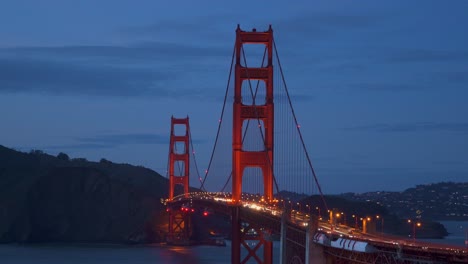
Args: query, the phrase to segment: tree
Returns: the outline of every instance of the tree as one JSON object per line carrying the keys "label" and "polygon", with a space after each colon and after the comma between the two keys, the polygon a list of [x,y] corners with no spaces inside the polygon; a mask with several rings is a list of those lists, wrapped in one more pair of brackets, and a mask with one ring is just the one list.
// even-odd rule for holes
{"label": "tree", "polygon": [[43,155],[44,153],[42,150],[32,149],[29,153],[33,155]]}
{"label": "tree", "polygon": [[104,164],[108,164],[113,163],[109,161],[104,158],[101,158],[100,163]]}
{"label": "tree", "polygon": [[69,157],[66,153],[60,152],[57,156],[58,159],[61,160],[65,161],[69,161]]}

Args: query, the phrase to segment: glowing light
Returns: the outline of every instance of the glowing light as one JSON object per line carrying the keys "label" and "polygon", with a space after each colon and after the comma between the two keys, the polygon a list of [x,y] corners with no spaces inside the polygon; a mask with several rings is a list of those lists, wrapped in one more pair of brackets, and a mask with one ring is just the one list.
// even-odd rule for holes
{"label": "glowing light", "polygon": [[261,210],[263,207],[253,204],[252,203],[249,207],[252,209],[259,210]]}

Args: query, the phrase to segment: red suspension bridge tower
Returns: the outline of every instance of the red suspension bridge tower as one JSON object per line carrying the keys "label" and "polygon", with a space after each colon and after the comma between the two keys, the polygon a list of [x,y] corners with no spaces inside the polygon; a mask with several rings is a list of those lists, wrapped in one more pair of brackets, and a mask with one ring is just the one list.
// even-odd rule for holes
{"label": "red suspension bridge tower", "polygon": [[[236,33],[235,56],[235,73],[233,113],[232,172],[232,200],[235,206],[240,200],[242,191],[242,181],[245,168],[250,167],[256,167],[261,169],[263,177],[264,191],[265,201],[273,200],[273,145],[274,139],[273,135],[274,123],[273,84],[273,31],[271,25],[266,32],[258,32],[254,29],[250,32],[244,31],[238,26]],[[232,230],[233,234],[232,245],[232,263],[245,263],[251,256],[261,263],[272,263],[272,242],[264,239],[260,230],[257,230],[259,243],[254,249],[249,248],[245,241],[245,234],[241,229],[241,224],[239,212],[239,208],[234,206],[232,216]],[[243,138],[244,121],[253,120],[258,122],[259,129],[263,130],[262,137],[264,144],[263,149],[258,151],[246,151],[243,147]],[[243,104],[242,97],[242,88],[244,82],[250,82],[251,80],[262,81],[265,85],[265,93],[264,104],[258,106],[255,101],[262,101],[254,98],[251,105]],[[247,67],[243,47],[245,44],[266,45],[267,62],[267,66],[255,67]],[[241,245],[247,248],[248,256],[241,261],[241,256],[240,251]],[[258,257],[255,251],[263,244],[263,262]],[[244,60],[244,65],[240,64],[242,56]]]}
{"label": "red suspension bridge tower", "polygon": [[[270,25],[269,31],[263,32],[256,32],[255,28],[252,32],[243,31],[238,27],[236,31],[236,43],[235,52],[236,56],[235,73],[235,83],[233,111],[233,161],[232,165],[233,177],[232,185],[233,201],[236,202],[240,200],[242,191],[242,182],[243,172],[246,167],[260,167],[263,174],[264,192],[265,199],[269,200],[273,198],[273,147],[274,115],[273,92],[273,75],[272,54],[273,32]],[[262,120],[264,127],[264,135],[262,134],[264,141],[264,150],[258,151],[244,151],[242,142],[243,128],[244,121],[249,119]],[[243,53],[242,49],[244,44],[262,44],[266,45],[267,53],[267,63],[266,67],[251,68],[241,65],[241,57]],[[244,81],[249,82],[252,80],[257,80],[265,82],[266,92],[265,104],[259,106],[254,102],[263,101],[254,99],[252,105],[245,105],[242,101],[242,85]]]}
{"label": "red suspension bridge tower", "polygon": [[[169,200],[173,200],[175,191],[177,185],[182,185],[185,197],[188,197],[189,189],[189,170],[190,166],[189,162],[190,158],[189,153],[190,132],[189,127],[189,118],[177,118],[171,117],[171,127],[168,172],[169,170]],[[183,210],[175,210],[171,209],[169,212],[169,227],[167,241],[168,243],[177,244],[188,244],[190,236],[190,213]],[[185,127],[185,133],[181,135],[176,134],[176,125],[183,126]],[[182,149],[176,149],[179,146],[182,145]]]}

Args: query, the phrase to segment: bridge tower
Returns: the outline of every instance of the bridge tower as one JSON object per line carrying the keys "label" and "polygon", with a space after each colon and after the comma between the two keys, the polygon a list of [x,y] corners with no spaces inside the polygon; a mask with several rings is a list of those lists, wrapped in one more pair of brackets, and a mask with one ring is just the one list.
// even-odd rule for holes
{"label": "bridge tower", "polygon": [[[170,147],[169,152],[169,200],[173,200],[175,191],[177,185],[182,185],[185,196],[188,197],[189,189],[189,162],[190,158],[189,153],[189,130],[189,118],[174,118],[172,115],[171,120]],[[173,208],[168,208],[169,214],[169,227],[167,239],[167,242],[173,244],[188,244],[189,242],[191,228],[190,223],[190,208],[180,208],[180,210],[176,210]],[[185,126],[185,133],[182,135],[176,134],[176,125]],[[176,148],[181,145],[183,146],[182,150]],[[176,166],[178,167],[176,171]]]}
{"label": "bridge tower", "polygon": [[[266,32],[257,32],[255,28],[251,31],[242,31],[238,25],[236,32],[235,55],[235,76],[234,91],[233,114],[232,171],[232,198],[234,205],[241,200],[243,172],[246,167],[257,167],[261,169],[263,175],[264,195],[265,199],[269,201],[273,199],[273,145],[274,139],[273,135],[274,123],[273,84],[273,31],[271,25]],[[245,121],[250,119],[261,120],[264,126],[264,149],[259,151],[247,151],[243,149],[243,126]],[[266,45],[267,65],[263,67],[249,67],[240,63],[243,56],[243,44]],[[232,223],[233,223],[232,230],[233,234],[232,245],[232,263],[241,263],[241,259],[240,251],[241,245],[248,246],[244,241],[245,235],[244,231],[241,231],[240,213],[239,206],[233,206]],[[242,97],[242,85],[244,81],[249,81],[256,80],[263,81],[265,85],[265,100],[253,100],[252,105],[243,104]],[[264,230],[256,230],[258,235],[259,244],[263,246],[263,263],[272,263],[272,242],[264,239],[263,234]],[[248,255],[242,262],[243,263],[249,258],[253,257],[259,262],[261,261],[256,254],[258,246],[253,249],[247,247]],[[265,103],[258,106],[257,101],[261,101]],[[250,223],[253,228],[255,223]]]}
{"label": "bridge tower", "polygon": [[[176,185],[183,185],[184,190],[184,194],[187,196],[189,192],[189,162],[190,158],[189,153],[189,118],[177,118],[171,117],[171,131],[170,140],[169,163],[169,199],[173,199]],[[175,135],[175,125],[181,125],[185,126],[185,135]],[[176,163],[183,163],[183,172],[179,173],[180,175],[176,175],[176,171],[175,169]],[[182,151],[176,149],[177,143],[182,142],[184,147]]]}

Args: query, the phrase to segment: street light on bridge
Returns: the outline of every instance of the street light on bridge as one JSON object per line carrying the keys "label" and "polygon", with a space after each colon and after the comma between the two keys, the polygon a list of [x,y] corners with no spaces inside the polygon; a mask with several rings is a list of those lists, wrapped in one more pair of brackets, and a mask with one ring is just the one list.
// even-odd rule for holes
{"label": "street light on bridge", "polygon": [[380,230],[381,228],[381,233],[384,233],[384,220],[383,216],[377,215],[376,214],[376,219],[379,220],[379,219],[381,220],[380,223],[381,221],[380,228],[381,226]]}
{"label": "street light on bridge", "polygon": [[343,212],[341,212],[341,214],[343,217],[343,224],[346,225],[347,225],[347,223],[346,214]]}
{"label": "street light on bridge", "polygon": [[362,221],[362,228],[363,232],[362,230],[363,233],[367,233],[367,228],[368,222],[372,221],[371,220],[371,217],[363,217],[365,218],[360,218]]}
{"label": "street light on bridge", "polygon": [[336,213],[335,216],[336,216],[335,220],[336,218],[335,223],[337,226],[339,223],[339,219],[341,216],[341,214],[340,213]]}
{"label": "street light on bridge", "polygon": [[318,214],[319,218],[321,218],[321,214],[320,207],[317,206],[316,209],[318,210]]}
{"label": "street light on bridge", "polygon": [[355,227],[357,230],[358,226],[358,217],[357,216],[353,214],[352,217],[353,218],[355,219]]}
{"label": "street light on bridge", "polygon": [[416,239],[416,227],[418,227],[418,228],[422,226],[423,225],[419,222],[411,221],[413,220],[409,219],[408,220],[407,222],[411,224],[412,224],[413,240],[414,243]]}

